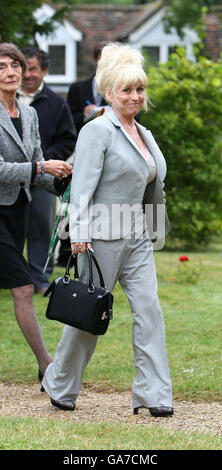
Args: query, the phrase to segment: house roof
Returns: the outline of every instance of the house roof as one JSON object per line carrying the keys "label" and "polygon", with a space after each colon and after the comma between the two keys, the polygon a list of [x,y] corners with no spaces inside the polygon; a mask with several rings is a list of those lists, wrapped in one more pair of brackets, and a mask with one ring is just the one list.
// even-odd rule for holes
{"label": "house roof", "polygon": [[69,13],[69,21],[78,29],[82,31],[83,35],[83,41],[79,45],[79,64],[78,69],[80,78],[88,76],[90,68],[92,75],[94,72],[95,65],[93,57],[93,51],[96,44],[105,41],[120,41],[125,39],[131,31],[132,31],[144,22],[162,6],[162,2],[158,1],[143,5],[124,5],[120,6],[116,5],[88,4],[78,5],[74,5],[72,10]]}
{"label": "house roof", "polygon": [[[83,33],[83,39],[78,44],[78,78],[81,79],[93,74],[95,69],[95,64],[93,56],[93,51],[96,44],[105,41],[126,41],[130,34],[135,32],[156,14],[160,11],[163,6],[163,1],[155,1],[151,3],[136,5],[127,5],[93,4],[84,4],[74,5],[70,9],[66,19],[79,30]],[[205,17],[206,25],[206,37],[204,43],[204,47],[205,51],[210,58],[214,60],[218,60],[222,49],[222,6],[218,6],[214,8],[213,12]],[[55,3],[52,8],[56,8]]]}
{"label": "house roof", "polygon": [[122,33],[119,37],[119,39],[126,39],[128,36],[139,28],[149,19],[160,10],[163,6],[163,2],[161,1],[156,1],[146,5],[143,11],[140,16],[136,19],[132,25],[131,25],[124,31]]}

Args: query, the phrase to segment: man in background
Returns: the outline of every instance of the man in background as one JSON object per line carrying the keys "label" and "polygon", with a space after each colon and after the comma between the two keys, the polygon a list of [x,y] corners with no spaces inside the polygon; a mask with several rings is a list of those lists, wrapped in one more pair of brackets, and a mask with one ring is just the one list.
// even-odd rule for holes
{"label": "man in background", "polygon": [[[95,79],[95,74],[89,78],[85,80],[81,80],[73,83],[70,87],[68,92],[67,99],[74,121],[77,132],[78,134],[88,117],[96,110],[100,107],[107,106],[107,104],[103,97],[98,93],[96,86]],[[105,42],[99,44],[95,46],[94,51],[94,55],[95,65],[96,65],[101,55],[102,48],[107,44]]]}
{"label": "man in background", "polygon": [[[76,141],[76,132],[70,110],[65,100],[48,87],[44,82],[44,78],[48,71],[49,63],[48,54],[41,50],[31,47],[21,49],[27,60],[27,68],[24,74],[21,89],[19,90],[18,97],[23,103],[34,107],[37,113],[39,120],[39,128],[44,159],[56,159],[67,160],[72,154],[74,150]],[[51,259],[45,273],[43,273],[44,266],[47,259],[54,216],[55,196],[44,190],[33,187],[31,190],[32,194],[32,202],[30,203],[27,230],[27,249],[28,261],[33,279],[36,292],[43,294],[49,285],[49,277],[53,270],[53,260]]]}

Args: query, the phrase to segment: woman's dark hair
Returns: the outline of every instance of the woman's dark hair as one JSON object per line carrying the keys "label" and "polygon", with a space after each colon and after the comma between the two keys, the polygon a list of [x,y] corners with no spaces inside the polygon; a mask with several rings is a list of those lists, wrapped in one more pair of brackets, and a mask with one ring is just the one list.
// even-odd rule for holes
{"label": "woman's dark hair", "polygon": [[26,60],[23,54],[22,53],[14,44],[10,43],[0,43],[0,56],[8,56],[19,63],[21,66],[23,73],[26,71]]}

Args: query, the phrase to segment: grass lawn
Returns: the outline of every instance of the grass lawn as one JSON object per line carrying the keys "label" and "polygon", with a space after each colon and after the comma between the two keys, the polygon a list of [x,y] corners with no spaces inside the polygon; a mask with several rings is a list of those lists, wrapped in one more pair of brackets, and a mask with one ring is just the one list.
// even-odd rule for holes
{"label": "grass lawn", "polygon": [[[130,425],[119,423],[93,423],[89,424],[79,423],[79,424],[60,419],[7,418],[0,418],[0,449],[49,450],[62,450],[66,449],[85,450],[124,450],[147,450],[164,450],[168,449],[173,450],[210,450],[222,448],[222,441],[221,436],[192,432],[188,433],[175,431],[170,431],[155,425],[148,427],[140,425]],[[8,433],[3,432],[6,428]]]}
{"label": "grass lawn", "polygon": [[[216,245],[206,252],[184,253],[165,251],[155,252],[159,291],[159,297],[165,319],[167,350],[173,384],[174,398],[196,401],[222,401],[222,363],[221,359],[222,327],[221,317],[222,309],[222,247]],[[40,449],[61,449],[71,447],[77,449],[110,449],[114,448],[127,449],[222,449],[221,435],[213,436],[195,433],[168,431],[155,426],[151,428],[113,423],[93,424],[74,424],[51,419],[1,418],[2,428],[7,426],[7,435],[1,436],[0,445],[2,449]],[[114,316],[107,334],[99,340],[95,353],[85,372],[84,382],[95,383],[100,390],[130,390],[135,373],[131,340],[132,320],[128,302],[118,284],[114,292]],[[0,294],[1,304],[0,331],[0,352],[1,358],[0,371],[1,381],[5,381],[33,383],[37,381],[37,367],[36,362],[16,323],[13,312],[12,300],[9,292],[2,290]],[[62,331],[63,325],[45,319],[45,311],[48,300],[36,294],[34,300],[37,313],[45,340],[52,356]],[[190,261],[182,266],[189,272],[181,276],[179,269],[182,265],[177,261],[181,254],[186,254]],[[195,270],[200,264],[200,276],[196,283]],[[55,268],[53,278],[61,274],[64,270]],[[118,444],[115,438],[118,433]]]}

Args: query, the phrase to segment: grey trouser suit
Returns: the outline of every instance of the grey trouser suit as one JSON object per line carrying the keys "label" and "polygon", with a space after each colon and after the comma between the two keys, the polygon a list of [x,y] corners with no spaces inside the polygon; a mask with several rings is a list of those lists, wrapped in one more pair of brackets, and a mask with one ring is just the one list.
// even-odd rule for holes
{"label": "grey trouser suit", "polygon": [[[132,335],[135,363],[137,374],[132,387],[132,399],[134,408],[139,406],[154,407],[163,405],[172,406],[172,398],[171,383],[166,354],[164,324],[157,294],[157,284],[155,267],[151,243],[145,239],[139,240],[122,239],[121,242],[96,240],[92,244],[96,258],[102,267],[105,282],[108,289],[112,291],[117,279],[127,296],[129,301],[133,318]],[[43,384],[46,390],[53,399],[61,402],[66,401],[75,402],[81,387],[84,370],[94,351],[98,337],[69,326],[64,326],[62,337],[56,350],[54,360],[48,367],[44,377]],[[88,275],[82,276],[82,272],[87,273],[87,260],[86,255],[78,255],[81,278],[87,282]],[[99,281],[94,271],[95,284],[99,285]],[[115,321],[115,303],[114,305],[114,323]]]}
{"label": "grey trouser suit", "polygon": [[[133,407],[143,406],[147,407],[172,406],[172,390],[166,352],[164,324],[157,293],[157,283],[152,244],[144,231],[142,236],[136,238],[134,230],[128,236],[123,225],[121,231],[115,229],[113,220],[106,219],[105,229],[100,238],[93,228],[89,229],[90,239],[86,229],[92,222],[95,213],[91,211],[91,221],[84,216],[81,220],[80,196],[88,197],[90,204],[106,204],[108,215],[112,212],[113,205],[127,204],[131,207],[136,203],[141,204],[144,196],[146,204],[164,204],[162,190],[163,182],[166,172],[165,160],[151,134],[138,124],[137,125],[156,163],[157,176],[153,185],[147,186],[149,174],[148,166],[138,149],[122,128],[113,111],[107,113],[85,125],[78,136],[72,186],[70,217],[70,241],[91,241],[97,259],[101,268],[107,288],[111,291],[118,280],[129,300],[133,320],[132,335],[135,363],[137,374],[132,387],[132,395]],[[43,384],[50,397],[59,402],[75,402],[81,387],[84,370],[94,351],[98,338],[88,333],[69,326],[65,326],[52,363],[48,367],[44,375]],[[80,276],[83,281],[87,282],[87,255],[78,255]],[[95,284],[99,284],[95,273]],[[114,302],[114,323],[115,321],[115,300]],[[84,228],[81,233],[81,222]]]}

